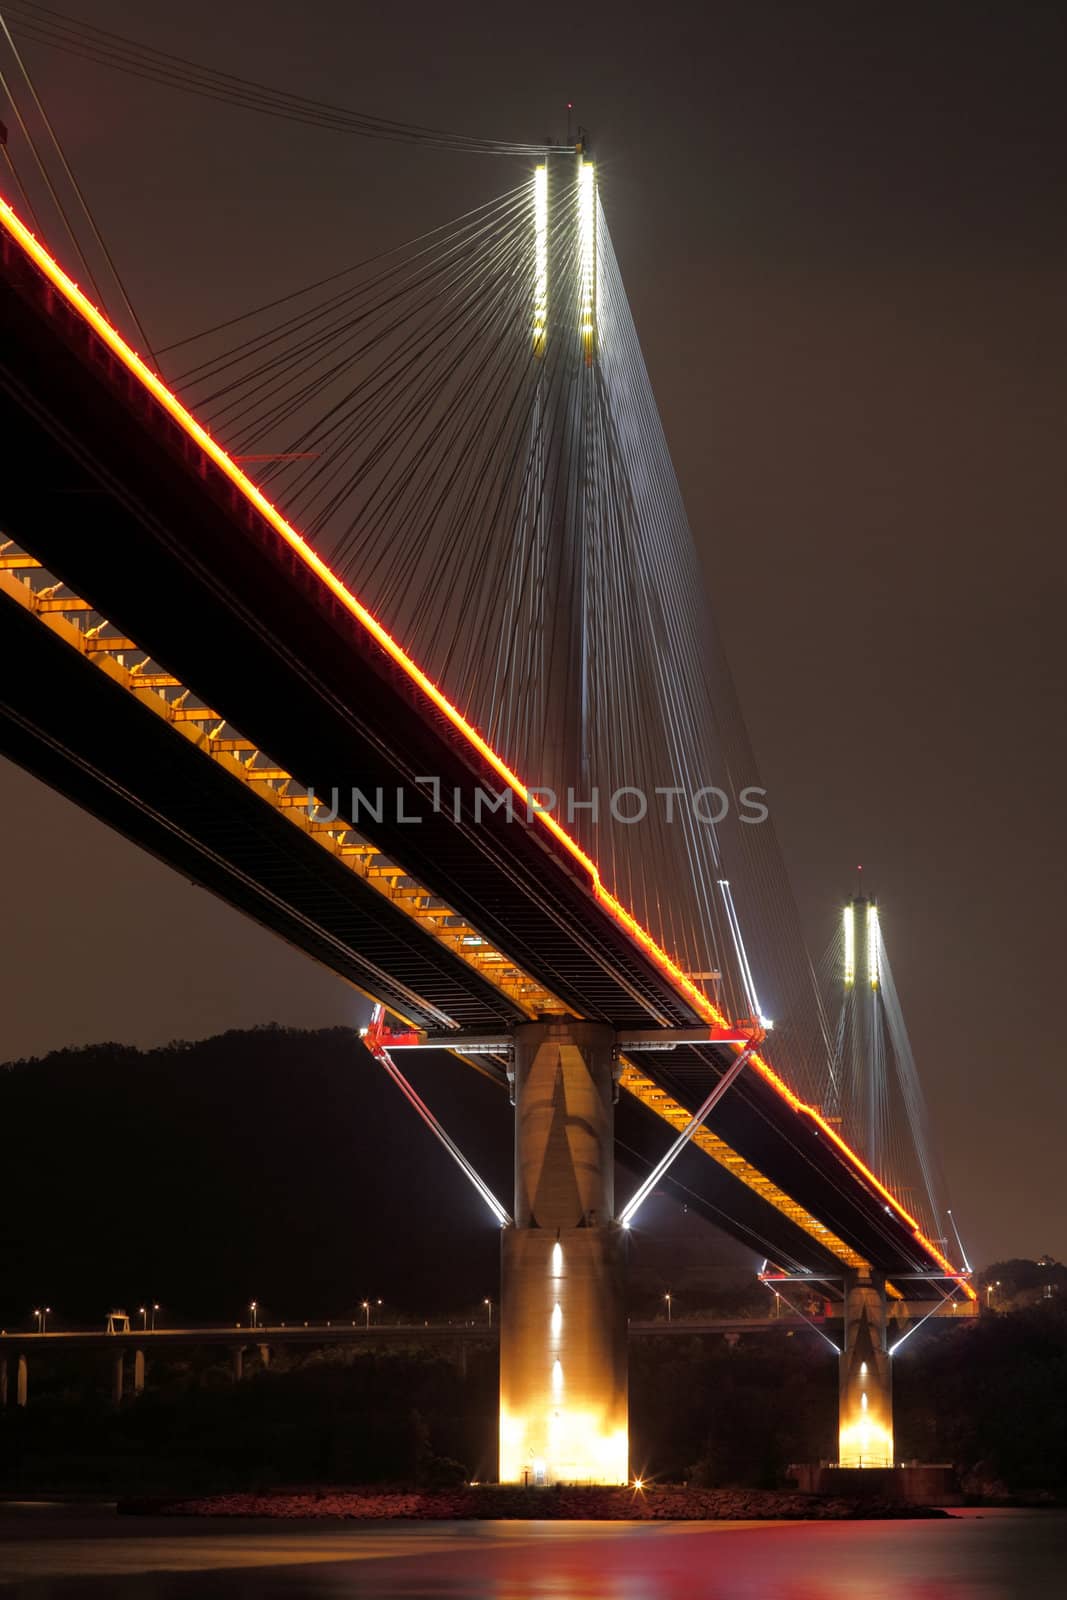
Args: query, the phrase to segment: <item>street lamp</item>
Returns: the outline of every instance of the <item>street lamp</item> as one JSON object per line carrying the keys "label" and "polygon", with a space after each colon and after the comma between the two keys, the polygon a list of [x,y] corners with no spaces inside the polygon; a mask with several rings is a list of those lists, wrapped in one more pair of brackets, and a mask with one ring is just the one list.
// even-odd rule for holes
{"label": "street lamp", "polygon": [[47,1330],[47,1318],[51,1311],[51,1307],[46,1307],[34,1309],[34,1316],[37,1320],[37,1333],[44,1334]]}
{"label": "street lamp", "polygon": [[672,1321],[672,1299],[671,1294],[669,1291],[665,1293],[664,1297],[666,1305],[667,1319],[669,1323]]}
{"label": "street lamp", "polygon": [[253,1300],[249,1306],[251,1317],[250,1325],[253,1329],[258,1326],[258,1302]]}
{"label": "street lamp", "polygon": [[139,1313],[142,1317],[142,1329],[147,1331],[148,1321],[148,1314],[146,1306],[142,1306],[137,1309],[139,1309]]}
{"label": "street lamp", "polygon": [[490,1298],[485,1298],[484,1303],[488,1312],[488,1326],[492,1328],[493,1304]]}
{"label": "street lamp", "polygon": [[370,1322],[370,1301],[364,1300],[361,1304],[365,1314],[365,1327],[369,1330]]}
{"label": "street lamp", "polygon": [[156,1315],[160,1309],[159,1303],[153,1303],[151,1309],[151,1331],[156,1331]]}

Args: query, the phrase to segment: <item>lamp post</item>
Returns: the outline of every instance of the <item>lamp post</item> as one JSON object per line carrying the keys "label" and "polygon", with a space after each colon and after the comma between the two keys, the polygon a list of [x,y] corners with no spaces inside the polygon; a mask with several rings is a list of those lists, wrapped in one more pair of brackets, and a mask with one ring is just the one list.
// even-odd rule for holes
{"label": "lamp post", "polygon": [[148,1321],[148,1314],[146,1305],[139,1307],[139,1313],[142,1317],[142,1329],[147,1331]]}
{"label": "lamp post", "polygon": [[250,1326],[255,1329],[258,1325],[258,1302],[254,1300],[250,1304]]}
{"label": "lamp post", "polygon": [[667,1320],[669,1324],[672,1319],[672,1298],[671,1294],[668,1290],[664,1296],[666,1307]]}
{"label": "lamp post", "polygon": [[43,1335],[47,1330],[47,1318],[51,1311],[50,1307],[46,1306],[42,1308],[35,1308],[33,1315],[37,1321],[37,1332]]}
{"label": "lamp post", "polygon": [[493,1304],[490,1298],[486,1298],[484,1301],[488,1314],[488,1326],[492,1328],[493,1310]]}
{"label": "lamp post", "polygon": [[365,1326],[369,1331],[370,1321],[370,1303],[368,1300],[364,1300],[361,1304],[365,1314]]}
{"label": "lamp post", "polygon": [[156,1315],[160,1309],[159,1303],[153,1303],[151,1309],[151,1331],[156,1331]]}

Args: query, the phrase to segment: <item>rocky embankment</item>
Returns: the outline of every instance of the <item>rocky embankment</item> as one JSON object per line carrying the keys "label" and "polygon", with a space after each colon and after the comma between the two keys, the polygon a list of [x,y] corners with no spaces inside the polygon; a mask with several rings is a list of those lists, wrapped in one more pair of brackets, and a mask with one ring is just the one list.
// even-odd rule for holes
{"label": "rocky embankment", "polygon": [[275,1518],[279,1519],[532,1520],[839,1520],[938,1517],[946,1513],[932,1508],[908,1506],[882,1498],[827,1497],[783,1491],[697,1489],[683,1486],[650,1486],[646,1488],[561,1488],[531,1489],[491,1486],[468,1486],[448,1490],[395,1491],[366,1488],[228,1493],[197,1498],[129,1500],[118,1509],[129,1514]]}

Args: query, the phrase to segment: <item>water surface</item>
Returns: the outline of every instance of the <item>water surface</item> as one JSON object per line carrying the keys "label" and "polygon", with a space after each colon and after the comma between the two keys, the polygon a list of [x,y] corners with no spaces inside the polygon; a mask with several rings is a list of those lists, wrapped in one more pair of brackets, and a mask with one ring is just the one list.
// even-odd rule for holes
{"label": "water surface", "polygon": [[841,1523],[286,1523],[247,1519],[118,1518],[112,1508],[22,1502],[0,1505],[0,1593],[29,1600],[208,1600],[208,1596],[240,1600],[401,1600],[685,1600],[1045,1600],[1067,1596],[1067,1513],[963,1511],[950,1520]]}

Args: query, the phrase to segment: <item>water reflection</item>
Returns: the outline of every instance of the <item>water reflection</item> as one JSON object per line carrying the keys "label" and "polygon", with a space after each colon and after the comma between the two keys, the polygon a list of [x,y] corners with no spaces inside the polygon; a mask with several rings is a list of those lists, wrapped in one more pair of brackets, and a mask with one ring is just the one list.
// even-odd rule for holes
{"label": "water reflection", "polygon": [[1063,1592],[1062,1573],[1067,1544],[1067,1518],[1061,1513],[966,1513],[945,1521],[829,1524],[401,1524],[287,1523],[119,1518],[110,1510],[9,1503],[0,1509],[0,1589],[17,1600],[216,1600],[517,1600],[877,1600],[1052,1600]]}

